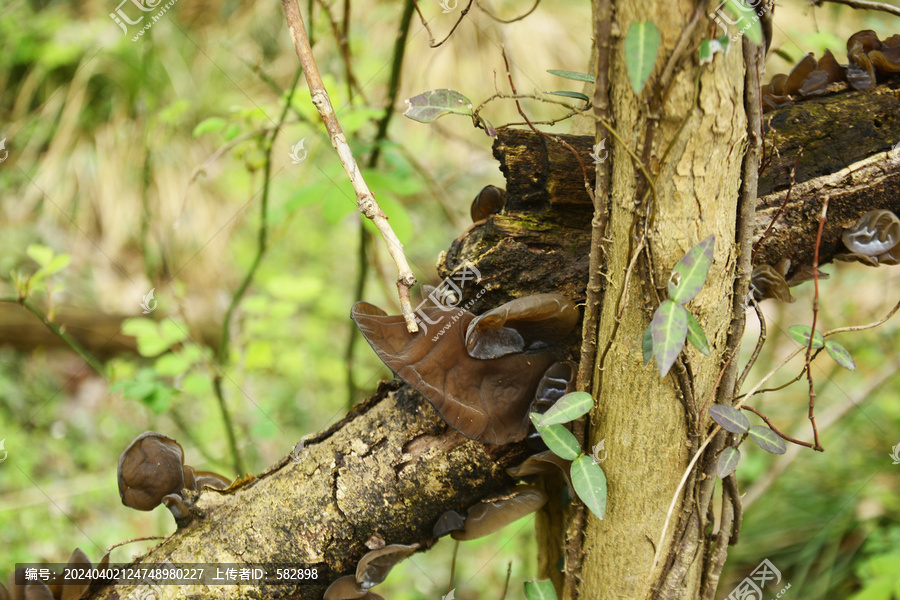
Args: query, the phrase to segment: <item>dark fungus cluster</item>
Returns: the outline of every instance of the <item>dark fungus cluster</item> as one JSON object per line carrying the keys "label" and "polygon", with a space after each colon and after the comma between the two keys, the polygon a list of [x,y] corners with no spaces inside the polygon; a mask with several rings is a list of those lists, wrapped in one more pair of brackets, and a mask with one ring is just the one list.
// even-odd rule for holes
{"label": "dark fungus cluster", "polygon": [[163,503],[172,513],[177,521],[187,518],[190,514],[183,501],[183,490],[199,490],[204,486],[216,489],[226,489],[231,482],[221,475],[207,471],[196,471],[189,465],[184,464],[184,449],[171,437],[155,432],[145,432],[137,437],[119,457],[117,474],[120,497],[123,504],[136,510],[149,511]]}
{"label": "dark fungus cluster", "polygon": [[325,592],[323,600],[384,600],[382,596],[370,591],[371,588],[385,580],[391,569],[418,549],[418,544],[407,545],[397,544],[392,544],[370,551],[361,558],[357,565],[355,575],[348,575],[335,580]]}
{"label": "dark fungus cluster", "polygon": [[806,54],[788,75],[780,74],[774,76],[761,90],[764,111],[790,106],[796,100],[818,96],[830,90],[838,90],[844,85],[856,90],[867,91],[884,82],[896,77],[900,70],[900,33],[881,41],[873,30],[865,30],[856,33],[849,38],[847,44],[848,65],[839,64],[829,49],[818,62],[811,54]]}
{"label": "dark fungus cluster", "polygon": [[[18,569],[8,580],[9,588],[0,583],[0,600],[77,600],[85,596],[90,586],[90,579],[74,579],[51,572],[50,579],[46,582],[38,580],[25,580],[25,569]],[[91,561],[81,549],[76,548],[69,560],[66,567],[66,572],[90,571],[92,567]],[[109,553],[106,553],[96,568],[101,570],[109,564]]]}

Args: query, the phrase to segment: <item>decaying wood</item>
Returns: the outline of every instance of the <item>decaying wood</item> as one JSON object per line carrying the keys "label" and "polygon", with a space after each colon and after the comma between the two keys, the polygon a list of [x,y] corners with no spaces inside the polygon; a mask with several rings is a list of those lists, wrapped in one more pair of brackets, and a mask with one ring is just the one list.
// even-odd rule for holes
{"label": "decaying wood", "polygon": [[[376,394],[332,427],[308,440],[296,463],[287,457],[247,485],[227,495],[207,490],[187,500],[202,517],[175,533],[139,560],[145,563],[216,563],[259,562],[308,563],[322,569],[328,582],[351,571],[367,549],[364,543],[377,533],[388,543],[418,543],[429,547],[434,523],[445,510],[462,510],[487,495],[498,493],[512,483],[503,469],[521,461],[530,451],[523,443],[499,448],[469,441],[445,425],[421,396],[396,382],[382,386]],[[494,148],[507,182],[507,207],[456,242],[439,263],[443,276],[469,262],[479,269],[481,281],[464,289],[465,300],[484,290],[472,312],[481,312],[519,295],[556,290],[579,302],[584,299],[590,244],[591,204],[584,187],[582,172],[568,149],[530,132],[502,130]],[[817,145],[810,140],[824,140],[824,129],[811,126],[804,118],[820,111],[809,102],[767,115],[770,131],[779,128],[779,138],[799,146],[815,165],[833,164],[835,169],[827,173],[798,168],[797,182],[783,216],[757,254],[757,262],[788,258],[803,264],[811,255],[819,204],[824,193],[832,195],[820,262],[831,260],[841,228],[872,207],[900,211],[900,161],[885,153],[891,139],[900,140],[900,119],[882,117],[883,136],[859,136],[854,151],[833,162],[821,161],[847,149],[842,132],[834,132],[831,146]],[[281,589],[227,586],[212,590],[163,587],[161,597],[215,597],[321,598],[324,585]],[[775,190],[759,200],[757,237],[783,202],[785,190],[778,181],[786,164],[794,165],[790,152],[782,152],[760,180],[760,189]],[[897,101],[895,92],[847,99],[882,107]],[[565,137],[590,165],[591,137]],[[92,590],[91,598],[117,598],[133,589],[109,587]],[[567,349],[571,357],[577,352],[577,339]],[[851,122],[859,129],[869,114]],[[863,108],[850,114],[865,115]]]}

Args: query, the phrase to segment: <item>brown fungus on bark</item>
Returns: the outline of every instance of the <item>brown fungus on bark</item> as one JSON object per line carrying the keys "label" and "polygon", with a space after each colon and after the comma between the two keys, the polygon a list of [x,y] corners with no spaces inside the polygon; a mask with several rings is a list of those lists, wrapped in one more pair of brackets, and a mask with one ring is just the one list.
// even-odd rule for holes
{"label": "brown fungus on bark", "polygon": [[862,215],[856,223],[842,232],[842,242],[848,252],[840,252],[834,255],[835,260],[856,261],[872,266],[877,266],[881,264],[892,265],[900,263],[900,220],[892,211],[877,209],[869,211]]}
{"label": "brown fungus on bark", "polygon": [[525,486],[517,486],[511,495],[505,498],[489,501],[482,501],[469,509],[465,521],[465,529],[461,531],[455,531],[450,535],[454,540],[465,541],[479,538],[490,534],[521,518],[538,510],[546,503],[548,496],[544,491],[537,488]]}
{"label": "brown fungus on bark", "polygon": [[[512,328],[522,339],[521,348],[534,351],[506,353],[498,358],[484,359],[472,357],[466,349],[467,333],[476,316],[466,310],[443,306],[420,309],[420,332],[408,333],[403,316],[389,316],[379,308],[364,302],[355,303],[350,314],[368,342],[386,365],[411,386],[424,395],[446,422],[465,436],[485,443],[499,445],[520,441],[525,438],[530,427],[528,415],[538,384],[546,370],[556,361],[555,355],[545,348],[570,334],[577,319],[577,310],[564,308],[560,295],[540,295],[555,297],[535,300],[524,299],[511,309],[504,309],[503,316],[491,317],[488,323],[493,323],[495,318],[503,324],[513,318]],[[505,342],[488,332],[485,337],[503,351]],[[474,343],[478,345],[479,331]]]}
{"label": "brown fungus on bark", "polygon": [[123,504],[137,510],[148,511],[152,510],[161,503],[164,496],[181,492],[185,487],[183,449],[174,439],[160,433],[148,431],[138,436],[120,456],[118,463],[118,484],[120,496]]}
{"label": "brown fungus on bark", "polygon": [[754,298],[759,302],[763,300],[771,298],[788,303],[792,303],[796,300],[791,294],[787,283],[781,270],[768,265],[763,264],[755,267],[751,274],[751,279],[750,288]]}
{"label": "brown fungus on bark", "polygon": [[440,538],[452,532],[464,529],[464,518],[457,512],[453,510],[448,510],[440,516],[433,529],[433,534],[434,538]]}
{"label": "brown fungus on bark", "polygon": [[570,471],[572,462],[560,457],[550,450],[547,450],[536,454],[528,458],[521,464],[507,469],[507,474],[514,478],[521,478],[533,475],[540,475],[552,473],[559,469],[570,489],[574,489],[570,477]]}
{"label": "brown fungus on bark", "polygon": [[369,552],[362,557],[357,565],[356,574],[356,581],[362,589],[367,590],[385,580],[393,567],[412,554],[419,548],[419,543],[410,545],[392,544]]}
{"label": "brown fungus on bark", "polygon": [[874,66],[867,53],[876,50],[880,50],[882,45],[876,34],[873,30],[863,30],[852,35],[847,41],[847,51],[849,63],[847,75],[848,82],[855,90],[868,91],[875,87],[876,81]]}
{"label": "brown fungus on bark", "polygon": [[473,201],[470,207],[470,215],[473,222],[478,222],[486,219],[494,214],[500,213],[505,205],[505,190],[492,185],[488,185],[482,189]]}
{"label": "brown fungus on bark", "polygon": [[546,371],[538,384],[531,412],[544,413],[563,396],[575,390],[577,371],[577,365],[571,361],[562,361],[554,364]]}
{"label": "brown fungus on bark", "polygon": [[[64,572],[60,574],[50,571],[48,581],[26,580],[25,569],[18,569],[8,578],[9,590],[0,583],[0,600],[77,600],[87,593],[92,580],[87,578],[70,576],[74,573],[79,574],[87,573],[92,570],[92,564],[89,558],[80,548],[76,548],[71,555],[66,565]],[[107,552],[95,568],[102,570],[109,564],[109,553]]]}
{"label": "brown fungus on bark", "polygon": [[571,333],[577,323],[579,315],[577,308],[569,299],[558,294],[547,293],[521,297],[506,303],[479,316],[468,325],[466,333],[466,350],[471,357],[482,359],[498,358],[508,354],[545,348],[561,341]]}
{"label": "brown fungus on bark", "polygon": [[801,88],[804,82],[817,68],[817,62],[811,54],[806,54],[794,67],[788,76],[784,86],[785,93],[789,95],[798,95]]}

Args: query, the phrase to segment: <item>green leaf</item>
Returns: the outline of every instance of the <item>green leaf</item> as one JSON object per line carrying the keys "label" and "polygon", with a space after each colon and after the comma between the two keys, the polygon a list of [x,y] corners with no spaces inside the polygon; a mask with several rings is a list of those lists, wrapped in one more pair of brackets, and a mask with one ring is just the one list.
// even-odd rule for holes
{"label": "green leaf", "polygon": [[570,472],[573,486],[575,493],[597,518],[604,519],[606,510],[607,492],[607,484],[605,475],[602,469],[590,456],[582,455],[573,461]]}
{"label": "green leaf", "polygon": [[725,448],[719,457],[717,464],[717,471],[718,477],[724,479],[736,470],[741,457],[740,450],[730,446]]}
{"label": "green leaf", "polygon": [[687,333],[687,340],[705,356],[710,356],[710,349],[704,332],[701,326],[694,316],[689,312],[687,312],[687,324],[688,328]]}
{"label": "green leaf", "polygon": [[544,413],[540,419],[540,425],[545,427],[550,425],[566,423],[574,420],[588,413],[593,406],[594,402],[592,397],[589,393],[583,392],[573,392],[565,395],[555,402],[553,406]]}
{"label": "green leaf", "polygon": [[747,418],[741,411],[730,406],[725,405],[715,404],[709,408],[709,413],[711,418],[724,429],[732,433],[742,434],[747,432],[750,426],[750,422]]}
{"label": "green leaf", "polygon": [[211,117],[202,121],[196,125],[192,133],[193,137],[198,137],[206,133],[219,131],[225,127],[227,123],[225,119],[218,117]]}
{"label": "green leaf", "polygon": [[60,271],[69,265],[71,261],[71,255],[65,253],[54,256],[43,269],[46,275],[50,275],[59,271]]}
{"label": "green leaf", "polygon": [[525,595],[527,600],[557,600],[557,595],[555,589],[551,580],[534,580],[524,582],[524,587]]}
{"label": "green leaf", "polygon": [[546,72],[564,78],[579,81],[593,83],[595,82],[595,77],[591,75],[583,73],[571,71],[551,69]]}
{"label": "green leaf", "polygon": [[825,348],[830,357],[841,366],[849,370],[855,370],[856,366],[855,362],[848,350],[838,342],[830,340],[825,343]]}
{"label": "green leaf", "polygon": [[580,447],[576,439],[572,433],[562,425],[551,425],[546,427],[538,425],[540,415],[536,413],[530,413],[530,417],[536,429],[549,449],[562,458],[569,460],[574,460],[580,453]]}
{"label": "green leaf", "polygon": [[573,91],[561,90],[559,91],[550,91],[545,93],[558,96],[574,98],[588,102],[590,101],[590,98],[586,95],[582,93]]}
{"label": "green leaf", "polygon": [[786,450],[786,445],[783,439],[771,429],[769,427],[756,425],[749,429],[749,435],[758,446],[765,451],[774,454],[784,454]]}
{"label": "green leaf", "polygon": [[697,295],[705,283],[713,258],[715,236],[711,235],[689,250],[673,269],[668,285],[669,298],[680,304],[685,304]]}
{"label": "green leaf", "polygon": [[735,26],[751,40],[755,45],[762,45],[762,29],[759,18],[754,9],[748,6],[744,0],[726,0],[726,5],[736,20]]}
{"label": "green leaf", "polygon": [[439,89],[426,92],[406,100],[408,106],[403,115],[413,120],[424,123],[429,123],[446,114],[452,113],[456,114],[469,115],[473,114],[471,101],[460,93],[449,89]]}
{"label": "green leaf", "polygon": [[653,341],[652,336],[651,327],[649,324],[647,329],[646,329],[642,339],[642,354],[644,365],[648,364],[653,355]]}
{"label": "green leaf", "polygon": [[231,123],[226,129],[223,136],[226,141],[231,141],[236,138],[241,134],[241,129],[239,125],[235,123]]}
{"label": "green leaf", "polygon": [[683,348],[687,333],[687,311],[683,306],[670,300],[665,300],[656,311],[650,325],[654,352],[661,378],[665,376],[671,368]]}
{"label": "green leaf", "polygon": [[[793,339],[803,346],[808,346],[809,342],[811,329],[809,326],[801,325],[794,325],[789,328],[789,333]],[[812,349],[818,349],[824,347],[824,338],[820,332],[816,331],[813,337]]]}
{"label": "green leaf", "polygon": [[26,253],[42,267],[46,267],[50,263],[54,256],[54,251],[49,247],[38,244],[31,244],[26,249]]}
{"label": "green leaf", "polygon": [[626,35],[625,42],[625,54],[627,71],[635,93],[640,94],[653,70],[657,57],[659,42],[659,29],[650,21],[632,23]]}
{"label": "green leaf", "polygon": [[699,60],[701,66],[712,62],[716,53],[726,53],[730,42],[728,35],[724,35],[713,39],[704,39],[701,43],[699,51]]}

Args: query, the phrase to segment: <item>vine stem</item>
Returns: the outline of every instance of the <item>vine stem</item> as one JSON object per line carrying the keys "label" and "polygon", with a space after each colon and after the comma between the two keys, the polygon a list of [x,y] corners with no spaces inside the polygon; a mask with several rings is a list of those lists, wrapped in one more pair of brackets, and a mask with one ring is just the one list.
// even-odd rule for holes
{"label": "vine stem", "polygon": [[886,12],[894,15],[900,17],[900,7],[895,6],[879,2],[874,2],[863,0],[816,0],[814,3],[815,6],[821,6],[822,2],[825,1],[848,6],[854,9],[871,10]]}
{"label": "vine stem", "polygon": [[417,281],[407,262],[402,245],[388,222],[388,218],[379,206],[362,175],[337,118],[314,59],[300,11],[296,0],[281,0],[293,43],[303,69],[313,102],[322,118],[327,131],[357,196],[357,207],[360,213],[373,222],[381,234],[398,270],[397,288],[403,315],[409,332],[414,333],[418,331],[409,295],[410,289]]}
{"label": "vine stem", "polygon": [[28,298],[10,297],[0,297],[0,302],[9,303],[15,303],[20,305],[37,317],[46,327],[81,357],[94,371],[102,377],[106,378],[105,367],[95,358],[75,339],[69,335],[58,325],[50,320],[48,316]]}

